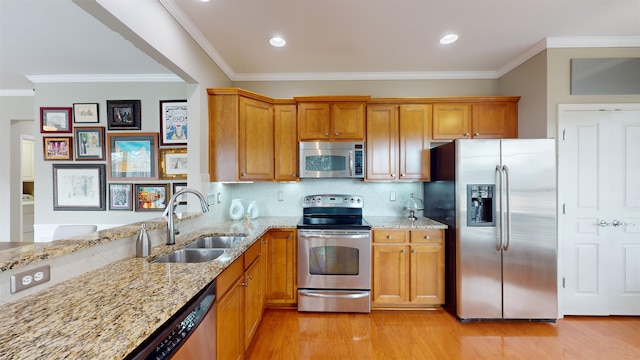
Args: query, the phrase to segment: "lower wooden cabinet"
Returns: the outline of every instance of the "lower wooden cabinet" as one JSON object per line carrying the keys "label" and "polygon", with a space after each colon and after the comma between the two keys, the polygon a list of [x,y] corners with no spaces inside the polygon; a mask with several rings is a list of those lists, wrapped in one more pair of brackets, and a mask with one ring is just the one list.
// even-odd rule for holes
{"label": "lower wooden cabinet", "polygon": [[297,251],[296,230],[270,230],[263,238],[266,244],[266,251],[263,259],[266,263],[266,279],[265,300],[267,306],[296,306],[297,302],[297,273],[296,269],[297,259]]}
{"label": "lower wooden cabinet", "polygon": [[444,303],[444,249],[443,244],[444,230],[379,230],[373,229],[373,262],[372,307],[407,307],[436,306]]}

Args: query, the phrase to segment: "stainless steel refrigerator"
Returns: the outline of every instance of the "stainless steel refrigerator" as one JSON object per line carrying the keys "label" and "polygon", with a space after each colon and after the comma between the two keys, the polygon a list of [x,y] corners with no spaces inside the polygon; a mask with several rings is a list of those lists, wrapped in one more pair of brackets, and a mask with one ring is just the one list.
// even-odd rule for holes
{"label": "stainless steel refrigerator", "polygon": [[446,286],[444,307],[463,321],[486,319],[519,319],[554,321],[557,317],[556,151],[554,139],[466,139],[431,148],[432,181],[424,184],[425,216],[449,225],[445,250],[446,261],[445,268]]}

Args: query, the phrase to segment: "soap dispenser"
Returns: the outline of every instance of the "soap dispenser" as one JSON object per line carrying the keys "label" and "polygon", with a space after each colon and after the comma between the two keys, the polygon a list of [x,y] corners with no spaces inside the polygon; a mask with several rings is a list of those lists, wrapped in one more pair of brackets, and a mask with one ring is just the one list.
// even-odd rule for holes
{"label": "soap dispenser", "polygon": [[151,245],[149,237],[146,228],[146,224],[143,223],[141,226],[141,229],[136,242],[136,257],[146,257],[150,255],[151,251]]}

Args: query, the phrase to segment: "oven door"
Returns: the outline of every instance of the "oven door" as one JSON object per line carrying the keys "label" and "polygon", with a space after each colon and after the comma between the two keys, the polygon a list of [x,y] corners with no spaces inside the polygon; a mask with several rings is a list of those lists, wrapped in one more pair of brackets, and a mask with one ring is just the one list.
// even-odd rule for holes
{"label": "oven door", "polygon": [[370,230],[304,230],[298,229],[298,289],[335,289],[370,290],[371,276],[371,239]]}

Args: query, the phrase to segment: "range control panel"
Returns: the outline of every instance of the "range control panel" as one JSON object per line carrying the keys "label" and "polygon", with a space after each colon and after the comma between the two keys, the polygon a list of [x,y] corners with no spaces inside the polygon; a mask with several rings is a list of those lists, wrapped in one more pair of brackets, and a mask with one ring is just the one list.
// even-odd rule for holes
{"label": "range control panel", "polygon": [[325,194],[323,195],[309,195],[304,197],[302,203],[303,208],[314,207],[331,207],[354,208],[363,208],[363,197],[359,195],[331,194]]}

